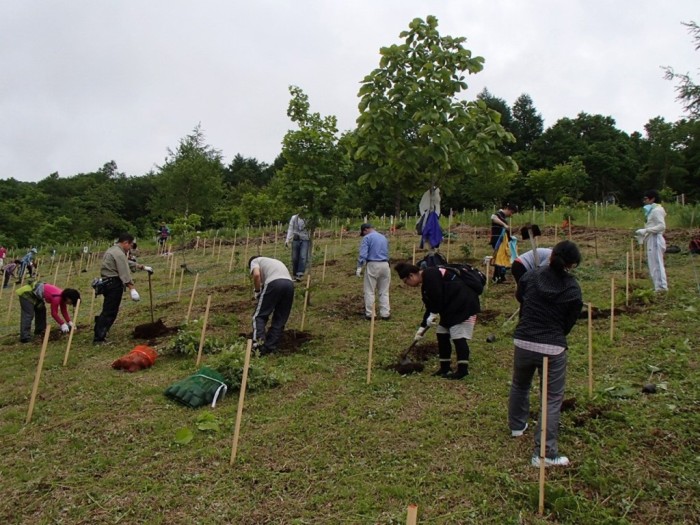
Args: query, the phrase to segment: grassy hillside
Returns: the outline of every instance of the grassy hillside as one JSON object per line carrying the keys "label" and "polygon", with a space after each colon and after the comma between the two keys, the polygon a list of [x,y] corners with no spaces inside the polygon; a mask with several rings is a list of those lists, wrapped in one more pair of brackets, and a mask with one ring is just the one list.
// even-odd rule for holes
{"label": "grassy hillside", "polygon": [[[192,410],[170,402],[162,393],[168,386],[194,372],[194,357],[161,356],[151,369],[131,374],[110,369],[111,362],[144,341],[132,339],[134,326],[151,321],[146,273],[135,274],[141,303],[125,300],[107,346],[93,347],[89,280],[99,273],[99,261],[77,275],[59,267],[57,285],[77,285],[84,295],[68,364],[62,366],[67,341],[53,325],[32,422],[25,424],[41,343],[18,344],[18,299],[8,314],[9,288],[0,297],[0,478],[0,524],[191,524],[262,524],[405,523],[407,505],[418,504],[418,523],[696,523],[700,507],[700,472],[699,261],[684,253],[666,256],[671,292],[656,297],[627,230],[578,226],[571,230],[585,257],[576,272],[586,300],[601,310],[593,323],[593,396],[588,393],[587,320],[582,319],[571,334],[565,411],[560,436],[560,450],[572,460],[571,468],[547,470],[546,516],[537,516],[537,470],[529,465],[533,433],[513,440],[507,427],[507,401],[511,371],[513,323],[506,322],[516,308],[513,283],[489,287],[482,299],[483,311],[472,342],[470,376],[464,381],[449,381],[429,375],[437,365],[433,333],[429,333],[418,350],[427,359],[425,372],[404,377],[389,369],[412,339],[421,317],[420,291],[405,287],[394,273],[391,288],[392,320],[375,324],[371,383],[367,384],[370,323],[362,319],[362,281],[353,275],[359,238],[354,224],[341,240],[337,232],[323,231],[315,243],[309,304],[303,334],[299,334],[306,283],[299,283],[288,330],[290,339],[304,335],[310,340],[277,356],[254,358],[252,365],[283,380],[277,388],[255,390],[246,396],[236,463],[228,466],[239,392],[231,392],[214,408]],[[153,287],[154,316],[174,328],[185,323],[196,271],[199,275],[190,320],[203,320],[207,295],[212,294],[208,336],[242,349],[240,334],[250,332],[253,292],[241,265],[253,252],[288,260],[289,254],[269,230],[264,238],[238,239],[234,254],[232,239],[217,239],[215,247],[175,246],[174,260],[143,244],[139,261],[154,266]],[[449,247],[452,260],[460,260],[467,250],[476,262],[488,254],[486,227],[455,223]],[[392,263],[412,257],[416,236],[402,230],[391,235]],[[633,248],[636,280],[631,280],[626,306],[626,252]],[[616,280],[615,333],[610,340],[610,277]],[[685,249],[690,232],[673,229],[668,241]],[[197,428],[208,413],[220,424],[217,432]],[[186,426],[194,435],[187,445],[176,444],[176,433]],[[539,245],[552,246],[554,229],[549,224]],[[154,346],[162,352],[175,335],[159,337]],[[646,382],[659,385],[656,395],[640,393]],[[52,281],[56,267],[43,265],[47,281]],[[537,390],[532,393],[533,417],[538,409]]]}

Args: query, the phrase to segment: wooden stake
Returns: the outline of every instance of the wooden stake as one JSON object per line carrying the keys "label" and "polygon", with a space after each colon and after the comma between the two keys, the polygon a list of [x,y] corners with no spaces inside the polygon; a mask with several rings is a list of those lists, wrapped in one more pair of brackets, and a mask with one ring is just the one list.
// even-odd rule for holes
{"label": "wooden stake", "polygon": [[613,276],[611,279],[611,296],[610,319],[610,340],[613,341],[614,335],[614,319],[615,297],[615,280]]}
{"label": "wooden stake", "polygon": [[243,372],[242,375],[237,412],[230,461],[230,466],[232,466],[235,460],[237,452],[244,401],[248,375],[253,339],[248,339],[246,347]]}
{"label": "wooden stake", "polygon": [[593,393],[593,348],[592,325],[592,303],[588,303],[588,377],[589,397],[592,397]]}
{"label": "wooden stake", "polygon": [[542,381],[542,386],[541,415],[541,433],[539,479],[539,492],[538,513],[543,516],[544,512],[545,482],[546,456],[547,417],[548,399],[548,356],[543,356]]}
{"label": "wooden stake", "polygon": [[631,256],[632,278],[632,282],[636,281],[635,259],[634,254],[635,254],[634,245],[634,239],[630,239],[630,252]]}
{"label": "wooden stake", "polygon": [[370,385],[371,377],[371,373],[373,357],[373,352],[374,334],[375,326],[376,310],[373,304],[372,309],[370,324],[370,331],[369,344],[368,359],[367,376],[366,383]]}
{"label": "wooden stake", "polygon": [[571,217],[569,217],[568,224],[568,240],[572,240],[572,221]]}
{"label": "wooden stake", "polygon": [[180,301],[183,283],[184,277],[185,269],[184,266],[181,270],[177,298],[177,302],[179,302]]}
{"label": "wooden stake", "polygon": [[231,273],[233,267],[235,252],[236,246],[235,242],[236,240],[234,236],[234,242],[232,247],[230,259],[229,264],[228,272]]}
{"label": "wooden stake", "polygon": [[55,268],[53,283],[57,283],[57,279],[60,265],[60,256],[57,264],[56,265],[56,270]]}
{"label": "wooden stake", "polygon": [[6,324],[9,324],[12,309],[14,302],[13,297],[14,299],[15,295],[16,283],[13,283],[12,290],[10,294],[10,298],[8,301],[8,307],[6,320]]}
{"label": "wooden stake", "polygon": [[197,357],[196,362],[196,368],[198,368],[200,364],[203,351],[208,320],[211,303],[212,296],[210,293],[207,298],[207,301],[200,339]]}
{"label": "wooden stake", "polygon": [[300,328],[303,333],[304,328],[306,312],[308,303],[308,299],[310,290],[310,280],[311,276],[310,273],[307,276],[306,288],[304,298],[304,302],[303,306],[301,323]]}
{"label": "wooden stake", "polygon": [[415,265],[416,259],[416,245],[417,244],[413,243],[412,256],[412,264]]}
{"label": "wooden stake", "polygon": [[630,254],[628,251],[626,254],[626,264],[625,287],[625,306],[629,306],[630,279]]}
{"label": "wooden stake", "polygon": [[417,523],[417,505],[411,503],[408,507],[407,512],[407,516],[406,525],[416,525]]}
{"label": "wooden stake", "polygon": [[217,255],[217,264],[219,264],[220,259],[222,250],[223,242],[223,237],[222,237],[219,242],[219,249]]}
{"label": "wooden stake", "polygon": [[50,324],[47,324],[41,349],[39,360],[36,371],[30,401],[30,403],[26,419],[25,424],[30,424],[36,400],[42,371],[50,334]]}
{"label": "wooden stake", "polygon": [[185,323],[189,323],[189,321],[194,300],[198,281],[199,273],[196,273],[190,300],[186,318]]}
{"label": "wooden stake", "polygon": [[74,309],[73,321],[73,325],[70,331],[66,348],[63,362],[63,366],[66,366],[68,359],[72,341],[73,337],[77,324],[79,309],[81,303],[81,299],[78,299]]}

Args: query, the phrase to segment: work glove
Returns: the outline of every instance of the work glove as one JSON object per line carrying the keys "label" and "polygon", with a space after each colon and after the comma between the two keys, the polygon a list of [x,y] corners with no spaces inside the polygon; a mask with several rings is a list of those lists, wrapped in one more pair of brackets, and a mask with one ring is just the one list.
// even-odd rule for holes
{"label": "work glove", "polygon": [[70,330],[70,328],[68,324],[67,323],[63,323],[60,328],[63,334],[64,333],[68,333]]}
{"label": "work glove", "polygon": [[285,248],[288,248],[289,246],[289,242],[287,241],[285,241]]}
{"label": "work glove", "polygon": [[362,269],[363,268],[359,267],[356,270],[356,275],[357,277],[361,277]]}
{"label": "work glove", "polygon": [[637,241],[640,245],[644,243],[644,239],[646,235],[646,229],[637,229],[635,233],[635,237]]}
{"label": "work glove", "polygon": [[261,293],[261,291],[254,291],[254,298],[256,301],[259,300]]}
{"label": "work glove", "polygon": [[154,273],[153,272],[153,268],[149,266],[145,266],[142,268],[150,274]]}
{"label": "work glove", "polygon": [[427,328],[419,327],[415,334],[413,341],[414,343],[417,342],[422,339],[424,335],[427,330]]}
{"label": "work glove", "polygon": [[430,313],[426,320],[426,329],[436,324],[437,315],[438,314]]}
{"label": "work glove", "polygon": [[130,292],[131,299],[134,301],[138,301],[140,300],[140,296],[138,292],[135,288],[132,288]]}
{"label": "work glove", "polygon": [[68,324],[68,325],[70,329],[74,329],[75,327],[75,325],[73,321],[69,321]]}

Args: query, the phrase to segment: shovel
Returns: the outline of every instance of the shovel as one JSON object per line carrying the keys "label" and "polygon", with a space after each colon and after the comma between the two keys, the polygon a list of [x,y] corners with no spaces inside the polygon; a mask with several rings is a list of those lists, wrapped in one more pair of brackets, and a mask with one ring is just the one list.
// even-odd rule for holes
{"label": "shovel", "polygon": [[521,235],[524,240],[529,239],[532,247],[534,260],[535,262],[535,267],[539,268],[540,264],[539,257],[537,250],[537,244],[536,237],[541,236],[541,231],[538,225],[534,224],[530,226],[525,226],[521,228]]}
{"label": "shovel", "polygon": [[[424,369],[424,365],[421,363],[417,363],[412,361],[408,358],[408,354],[415,348],[419,340],[414,340],[409,347],[406,348],[401,354],[398,363],[393,367],[396,371],[402,374],[409,374],[415,372],[419,372]],[[422,336],[426,333],[429,327],[427,327],[422,330]]]}

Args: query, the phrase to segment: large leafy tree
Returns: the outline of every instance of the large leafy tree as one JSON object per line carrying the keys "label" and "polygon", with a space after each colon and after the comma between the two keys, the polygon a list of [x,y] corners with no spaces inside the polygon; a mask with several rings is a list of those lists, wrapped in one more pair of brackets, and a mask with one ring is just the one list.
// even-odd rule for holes
{"label": "large leafy tree", "polygon": [[201,216],[206,226],[212,213],[219,201],[222,194],[222,184],[224,169],[221,152],[206,143],[205,137],[200,125],[196,125],[192,133],[181,139],[176,151],[169,150],[165,162],[159,169],[157,188],[151,203],[151,212],[153,216],[165,215],[167,211],[172,216],[186,216],[192,212]]}
{"label": "large leafy tree", "polygon": [[299,129],[289,130],[284,136],[282,154],[286,162],[279,173],[277,184],[285,188],[283,199],[295,212],[305,205],[307,209],[306,214],[312,229],[317,225],[319,220],[332,212],[334,202],[344,190],[347,175],[350,170],[350,163],[345,150],[339,144],[336,116],[324,116],[311,111],[308,97],[300,87],[290,86],[291,98],[288,107],[287,114]]}
{"label": "large leafy tree", "polygon": [[[693,81],[689,73],[681,74],[677,73],[670,67],[665,67],[666,79],[677,81],[676,92],[677,90],[677,98],[683,105],[685,110],[691,118],[700,118],[700,85]],[[682,23],[687,27],[693,38],[696,51],[700,49],[700,26],[695,22]]]}
{"label": "large leafy tree", "polygon": [[379,66],[363,79],[359,94],[360,100],[356,131],[351,138],[351,150],[355,160],[364,161],[375,168],[360,177],[359,182],[375,187],[385,185],[396,190],[395,211],[399,212],[402,196],[418,195],[433,185],[441,185],[445,194],[469,177],[503,174],[510,175],[515,172],[515,163],[500,151],[501,146],[514,138],[500,124],[501,116],[497,111],[491,110],[483,100],[469,101],[460,100],[456,97],[466,89],[465,74],[474,74],[482,71],[484,58],[472,56],[472,52],[463,46],[466,39],[439,35],[437,18],[429,16],[424,20],[416,18],[409,25],[409,29],[400,33],[403,43],[381,48]]}
{"label": "large leafy tree", "polygon": [[541,202],[558,204],[564,201],[578,201],[588,185],[588,177],[583,164],[577,157],[569,162],[557,165],[551,169],[534,170],[528,173],[527,184],[536,200]]}
{"label": "large leafy tree", "polygon": [[516,139],[515,150],[520,151],[529,149],[533,142],[542,135],[544,127],[543,119],[540,113],[538,113],[531,98],[528,94],[521,94],[514,103],[512,109],[512,124],[510,128]]}

